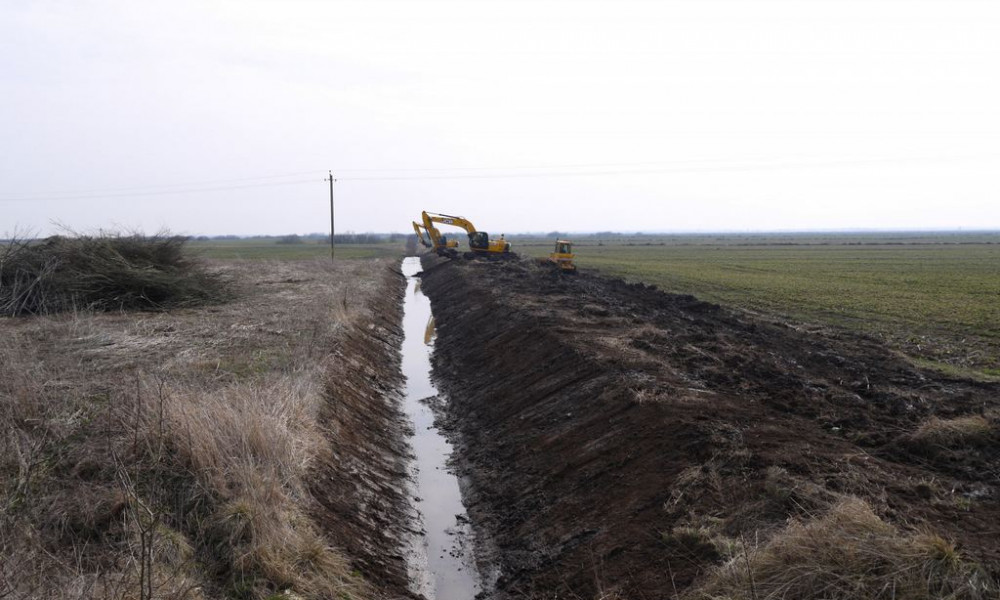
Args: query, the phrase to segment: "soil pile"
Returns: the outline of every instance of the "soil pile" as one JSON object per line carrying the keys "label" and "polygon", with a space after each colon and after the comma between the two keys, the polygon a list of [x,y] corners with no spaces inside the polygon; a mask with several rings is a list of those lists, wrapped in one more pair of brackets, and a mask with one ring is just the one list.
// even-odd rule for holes
{"label": "soil pile", "polygon": [[[919,369],[870,338],[762,320],[648,286],[586,274],[567,278],[534,263],[465,263],[426,258],[423,290],[432,300],[438,327],[434,371],[451,400],[446,419],[459,449],[458,469],[468,482],[467,505],[474,524],[492,539],[500,572],[493,597],[609,597],[660,598],[720,592],[706,583],[740,556],[795,556],[788,532],[830,530],[802,523],[837,522],[847,505],[873,531],[895,536],[883,547],[910,548],[913,534],[929,531],[942,536],[926,546],[936,564],[951,560],[989,591],[1000,574],[1000,506],[999,385],[955,379]],[[781,537],[783,554],[766,546]],[[983,597],[963,588],[958,597]]]}

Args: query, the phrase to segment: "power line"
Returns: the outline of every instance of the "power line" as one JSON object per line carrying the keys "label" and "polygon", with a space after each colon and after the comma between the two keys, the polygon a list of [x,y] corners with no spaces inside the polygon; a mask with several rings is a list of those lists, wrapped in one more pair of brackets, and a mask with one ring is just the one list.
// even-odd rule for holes
{"label": "power line", "polygon": [[313,184],[320,180],[311,179],[286,182],[264,183],[218,187],[195,188],[180,190],[171,190],[140,192],[107,194],[94,194],[72,195],[41,197],[0,198],[0,202],[21,202],[44,201],[76,200],[91,199],[172,195],[194,193],[227,191],[232,190],[271,187],[290,186],[294,185]]}
{"label": "power line", "polygon": [[551,165],[521,165],[499,166],[435,167],[409,168],[360,168],[354,169],[346,168],[338,169],[338,173],[391,172],[419,172],[484,171],[531,170],[559,169],[594,168],[627,167],[635,167],[663,165],[701,163],[708,162],[732,162],[732,159],[703,158],[699,159],[682,159],[669,161],[615,163],[595,163]]}
{"label": "power line", "polygon": [[[405,181],[428,180],[516,179],[668,174],[679,173],[770,171],[933,161],[973,160],[1000,157],[998,154],[972,156],[924,156],[773,162],[754,160],[740,162],[723,159],[688,159],[675,161],[533,166],[424,168],[412,169],[337,169],[338,173],[387,173],[388,175],[365,176],[337,175],[339,181]],[[8,193],[14,197],[0,198],[1,202],[57,201],[173,195],[299,185],[317,183],[319,179],[253,183],[225,186],[191,187],[198,185],[276,179],[322,173],[317,170],[275,175],[204,181],[199,184],[166,184],[74,192],[50,192],[46,194],[24,194]],[[429,173],[409,175],[404,173]]]}
{"label": "power line", "polygon": [[159,190],[159,189],[210,185],[251,181],[258,181],[308,175],[320,175],[321,171],[315,170],[284,174],[227,179],[181,182],[170,184],[151,184],[140,186],[119,187],[87,190],[52,191],[26,195],[14,192],[0,192],[0,196],[15,196],[26,199],[36,196],[73,196],[133,191],[138,192]]}
{"label": "power line", "polygon": [[[733,169],[744,169],[751,166],[763,168],[801,166],[820,166],[849,164],[936,160],[962,160],[1000,157],[1000,154],[984,154],[986,155],[883,157],[856,159],[807,159],[792,163],[786,161],[774,164],[773,159],[761,159],[757,158],[741,159],[701,158],[640,162],[567,164],[555,165],[517,165],[497,167],[483,166],[457,167],[391,168],[337,169],[338,173],[397,173],[420,172],[506,171],[532,170],[536,171],[556,169],[603,169],[598,173],[603,173],[605,169],[620,168],[664,167],[675,165],[728,164]],[[348,175],[342,178],[362,179]]]}
{"label": "power line", "polygon": [[[806,162],[788,162],[784,163],[707,166],[695,166],[683,168],[629,169],[603,169],[556,172],[502,173],[463,175],[426,175],[339,177],[342,181],[379,181],[434,180],[489,179],[567,177],[592,176],[613,176],[639,174],[661,174],[684,173],[758,171],[821,168],[914,162],[952,160],[972,160],[986,158],[994,158],[1000,155],[985,155],[981,156],[947,157],[905,157],[862,159],[848,159]],[[634,163],[626,166],[640,165],[643,163]]]}

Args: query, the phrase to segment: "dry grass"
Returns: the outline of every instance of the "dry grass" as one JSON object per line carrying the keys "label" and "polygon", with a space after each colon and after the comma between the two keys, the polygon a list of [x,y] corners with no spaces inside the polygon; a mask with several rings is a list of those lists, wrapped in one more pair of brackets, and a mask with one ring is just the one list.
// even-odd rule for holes
{"label": "dry grass", "polygon": [[0,246],[0,315],[45,314],[78,310],[110,310],[155,309],[197,305],[226,298],[226,286],[183,249],[188,238],[166,234],[147,236],[135,234],[102,234],[95,236],[52,237],[40,242],[14,240]]}
{"label": "dry grass", "polygon": [[911,442],[921,446],[936,446],[951,447],[987,444],[996,433],[996,429],[985,417],[978,415],[970,415],[949,419],[944,419],[933,417],[922,424],[910,437]]}
{"label": "dry grass", "polygon": [[[324,442],[316,423],[322,397],[311,378],[292,375],[261,383],[237,383],[207,397],[198,388],[169,390],[162,407],[146,403],[142,417],[145,448],[169,447],[167,472],[190,474],[189,499],[202,495],[207,525],[205,544],[217,557],[224,557],[232,588],[248,595],[263,595],[274,588],[291,589],[307,597],[362,597],[367,594],[360,581],[347,576],[350,570],[344,558],[319,535],[303,508],[311,502],[303,484],[312,460],[323,451]],[[197,529],[197,525],[189,522],[187,529]]]}
{"label": "dry grass", "polygon": [[317,421],[329,357],[347,332],[363,328],[371,315],[370,303],[382,293],[384,261],[359,261],[331,267],[326,263],[231,263],[214,267],[242,288],[242,298],[229,304],[156,313],[75,313],[0,322],[0,598],[263,598],[287,590],[301,598],[367,598],[375,594],[349,567],[346,560],[309,518],[313,501],[306,488],[307,469],[326,450]]}
{"label": "dry grass", "polygon": [[822,600],[874,599],[927,600],[942,598],[975,600],[995,598],[1000,591],[978,566],[966,560],[951,543],[932,533],[906,534],[880,519],[864,501],[852,498],[838,503],[822,518],[806,523],[795,521],[758,549],[745,547],[727,563],[713,571],[702,583],[686,593],[685,598],[767,600],[775,599]]}

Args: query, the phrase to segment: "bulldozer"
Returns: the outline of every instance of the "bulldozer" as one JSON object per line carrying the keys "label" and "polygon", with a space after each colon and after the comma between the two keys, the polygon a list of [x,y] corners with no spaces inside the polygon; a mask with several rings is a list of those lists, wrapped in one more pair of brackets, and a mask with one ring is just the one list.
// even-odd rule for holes
{"label": "bulldozer", "polygon": [[553,253],[549,253],[548,262],[556,265],[562,272],[575,273],[576,267],[573,260],[575,256],[572,250],[572,242],[567,240],[560,240],[556,239],[555,246]]}
{"label": "bulldozer", "polygon": [[[413,222],[414,229],[422,245],[431,249],[439,255],[451,258],[459,258],[458,245],[457,240],[450,240],[435,227],[435,223],[459,227],[467,232],[469,250],[460,255],[467,259],[482,258],[512,258],[516,256],[511,251],[511,244],[503,239],[490,239],[487,232],[477,230],[471,222],[463,217],[433,213],[422,211],[422,223]],[[427,240],[423,237],[423,232],[427,232]]]}

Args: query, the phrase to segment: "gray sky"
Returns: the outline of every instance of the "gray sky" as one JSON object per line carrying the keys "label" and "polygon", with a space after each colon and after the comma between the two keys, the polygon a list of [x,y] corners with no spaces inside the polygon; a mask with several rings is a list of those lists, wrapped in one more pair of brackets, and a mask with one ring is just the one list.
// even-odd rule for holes
{"label": "gray sky", "polygon": [[865,228],[1000,228],[1000,2],[833,1],[527,2],[88,1],[4,0],[0,10],[0,234],[19,228],[47,235],[57,222],[78,230],[125,227],[199,234],[328,231],[326,169],[336,172],[338,231],[406,231],[422,209],[465,216],[490,233],[522,231],[646,230],[673,231]]}

